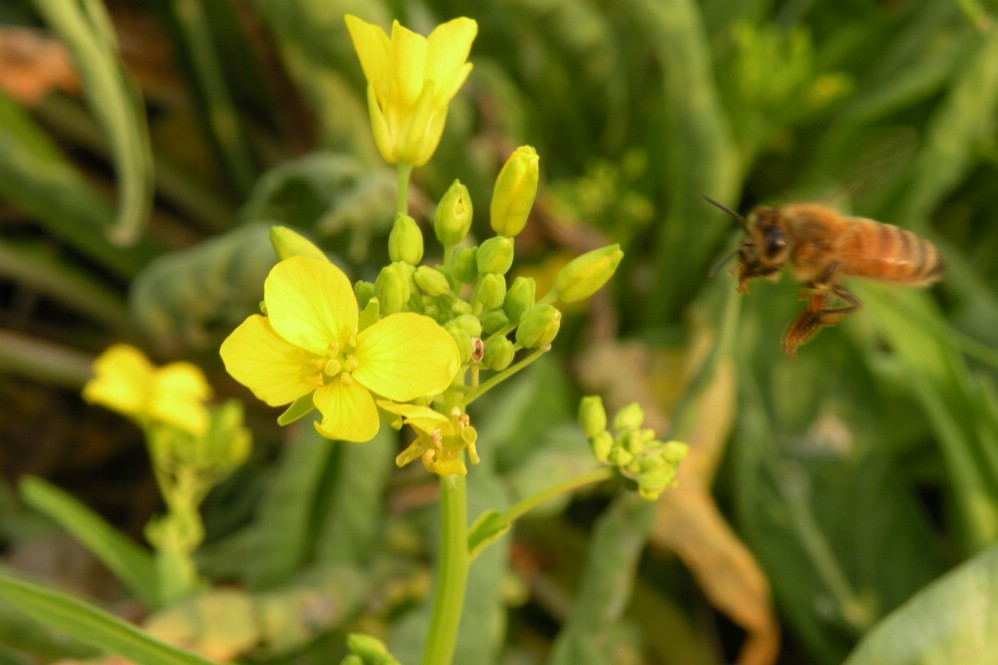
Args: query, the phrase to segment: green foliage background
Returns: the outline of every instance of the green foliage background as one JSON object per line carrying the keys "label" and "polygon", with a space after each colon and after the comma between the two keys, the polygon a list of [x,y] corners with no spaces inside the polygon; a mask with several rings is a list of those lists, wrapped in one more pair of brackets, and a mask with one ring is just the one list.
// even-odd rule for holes
{"label": "green foliage background", "polygon": [[[686,359],[706,331],[722,329],[708,368],[730,363],[737,378],[734,424],[713,494],[768,577],[782,629],[783,663],[894,663],[948,663],[975,636],[996,654],[994,549],[998,531],[998,287],[998,6],[992,1],[510,0],[506,1],[186,0],[158,3],[108,2],[126,75],[120,70],[113,32],[91,0],[19,2],[0,7],[0,25],[51,31],[77,55],[82,94],[52,93],[35,107],[0,92],[0,459],[8,482],[0,496],[0,529],[5,555],[49,544],[54,527],[31,512],[32,490],[15,499],[22,473],[46,474],[122,518],[139,519],[107,496],[139,491],[119,474],[134,467],[139,435],[77,400],[92,358],[113,342],[130,340],[158,359],[190,358],[210,372],[219,394],[247,396],[221,372],[217,345],[257,304],[273,258],[265,230],[273,222],[295,226],[318,240],[354,278],[371,278],[381,264],[393,207],[393,175],[380,161],[368,128],[362,75],[344,28],[344,12],[388,26],[392,17],[424,34],[441,21],[463,14],[479,21],[472,76],[452,106],[439,152],[415,177],[424,217],[456,176],[484,212],[498,168],[516,144],[533,144],[541,155],[542,189],[534,223],[517,249],[540,275],[561,257],[602,241],[621,243],[627,256],[598,311],[576,313],[555,345],[559,353],[476,412],[483,462],[470,474],[471,514],[504,506],[575,471],[588,453],[572,422],[579,390],[568,368],[583,358],[593,319],[612,311],[616,337]],[[394,472],[391,437],[363,446],[333,446],[305,430],[277,431],[263,405],[248,402],[258,444],[254,463],[212,496],[205,515],[211,532],[200,562],[207,576],[240,592],[171,610],[199,625],[246,612],[232,650],[249,663],[336,663],[347,629],[383,634],[402,663],[418,659],[435,525],[423,475]],[[665,555],[643,554],[651,508],[600,493],[532,517],[474,564],[456,663],[719,663],[734,659],[742,635],[710,608],[687,570]],[[736,304],[731,279],[708,271],[737,241],[731,221],[701,199],[706,194],[744,212],[756,204],[814,200],[911,229],[938,244],[948,266],[945,280],[928,292],[855,283],[865,308],[802,349],[798,363],[784,361],[777,340],[798,307],[794,283],[757,284]],[[86,645],[51,634],[8,604],[0,605],[0,663],[90,654]],[[678,379],[658,390],[680,436],[688,419],[715,417]],[[550,562],[533,577],[522,558]],[[934,582],[886,623],[882,618]],[[59,586],[53,571],[42,571],[40,582]],[[475,229],[484,238],[488,220],[480,212]]]}

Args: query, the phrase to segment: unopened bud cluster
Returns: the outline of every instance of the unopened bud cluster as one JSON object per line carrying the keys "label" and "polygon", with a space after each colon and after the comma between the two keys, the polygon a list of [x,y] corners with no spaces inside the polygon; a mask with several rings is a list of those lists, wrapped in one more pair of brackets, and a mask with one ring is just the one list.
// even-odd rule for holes
{"label": "unopened bud cluster", "polygon": [[624,407],[614,417],[611,431],[607,429],[607,416],[601,400],[598,396],[583,397],[580,404],[579,421],[590,442],[595,457],[602,463],[612,467],[637,490],[642,497],[649,500],[656,500],[664,490],[675,486],[679,462],[688,454],[688,445],[675,441],[663,442],[657,439],[654,430],[643,428],[644,414],[639,405],[634,403]]}

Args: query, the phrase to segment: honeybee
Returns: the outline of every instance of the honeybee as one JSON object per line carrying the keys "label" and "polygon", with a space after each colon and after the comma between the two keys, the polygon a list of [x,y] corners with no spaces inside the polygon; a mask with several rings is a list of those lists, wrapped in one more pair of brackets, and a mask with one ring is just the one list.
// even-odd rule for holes
{"label": "honeybee", "polygon": [[844,216],[829,208],[811,203],[796,203],[778,207],[757,207],[746,218],[706,196],[707,201],[737,219],[746,232],[737,250],[723,259],[722,263],[737,255],[738,292],[747,293],[747,281],[757,278],[776,280],[784,264],[789,264],[792,276],[803,284],[802,296],[809,304],[789,325],[782,338],[782,349],[790,360],[795,359],[799,347],[814,337],[821,328],[835,324],[862,305],[861,300],[839,283],[844,277],[857,277],[915,287],[928,286],[942,277],[944,270],[943,258],[933,244],[909,231],[887,224],[864,218]]}

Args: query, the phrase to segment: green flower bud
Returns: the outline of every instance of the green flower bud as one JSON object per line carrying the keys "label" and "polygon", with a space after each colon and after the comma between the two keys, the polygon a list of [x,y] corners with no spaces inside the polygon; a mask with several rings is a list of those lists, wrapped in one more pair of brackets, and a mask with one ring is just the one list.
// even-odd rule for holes
{"label": "green flower bud", "polygon": [[397,213],[389,237],[388,246],[390,259],[394,262],[403,262],[413,266],[419,263],[423,255],[423,236],[421,231],[413,218],[403,213]]}
{"label": "green flower bud", "polygon": [[662,456],[668,461],[672,463],[677,463],[686,457],[689,451],[689,446],[685,443],[674,441],[669,441],[664,444],[662,451]]}
{"label": "green flower bud", "polygon": [[376,288],[374,284],[369,282],[361,280],[355,283],[354,288],[355,294],[358,301],[359,309],[363,310],[371,299],[376,296]]}
{"label": "green flower bud", "polygon": [[278,257],[282,260],[296,256],[328,260],[324,252],[313,243],[302,235],[288,227],[282,226],[271,226],[270,231],[270,240]]}
{"label": "green flower bud", "polygon": [[381,270],[375,284],[376,293],[381,305],[381,311],[383,315],[387,315],[402,312],[411,295],[409,281],[405,272],[398,263],[392,263]]}
{"label": "green flower bud", "polygon": [[473,349],[472,337],[458,328],[450,325],[449,321],[444,327],[451,335],[455,342],[459,352],[460,362],[463,365],[469,364]]}
{"label": "green flower bud", "polygon": [[535,302],[536,284],[534,279],[520,276],[514,279],[512,286],[508,290],[506,297],[503,304],[503,309],[508,317],[511,324],[517,324],[520,320],[524,312],[534,306]]}
{"label": "green flower bud", "polygon": [[506,295],[506,286],[505,279],[501,274],[489,273],[481,276],[473,291],[471,301],[472,307],[479,306],[484,310],[494,309],[502,306]]}
{"label": "green flower bud", "polygon": [[502,275],[506,274],[512,265],[514,253],[514,242],[512,238],[503,236],[496,236],[485,241],[481,244],[477,253],[476,261],[479,274],[493,273]]}
{"label": "green flower bud", "polygon": [[448,321],[444,326],[450,330],[458,330],[471,337],[481,337],[482,329],[480,320],[476,317],[470,314],[463,314]]}
{"label": "green flower bud", "polygon": [[585,396],[580,400],[579,415],[579,422],[585,433],[588,438],[593,438],[606,431],[607,421],[607,415],[600,396]]}
{"label": "green flower bud", "polygon": [[590,442],[593,453],[597,460],[603,463],[609,463],[609,457],[614,445],[614,440],[612,436],[608,431],[604,430],[591,439]]}
{"label": "green flower bud", "polygon": [[485,352],[482,364],[487,368],[494,371],[500,371],[506,369],[512,362],[515,352],[514,346],[510,340],[504,337],[498,337],[488,341],[485,345]]}
{"label": "green flower bud", "polygon": [[502,309],[494,309],[483,314],[479,317],[482,325],[483,331],[488,334],[494,333],[506,327],[509,323],[508,317]]}
{"label": "green flower bud", "polygon": [[478,275],[477,271],[476,258],[478,247],[465,247],[456,251],[452,258],[451,270],[453,277],[461,283],[468,284],[474,282]]}
{"label": "green flower bud", "polygon": [[452,315],[459,316],[457,315],[471,314],[472,310],[470,303],[455,297],[449,308]]}
{"label": "green flower bud", "polygon": [[433,297],[441,296],[450,293],[451,289],[446,276],[441,272],[434,268],[426,266],[420,266],[414,271],[413,278],[416,286],[427,295]]}
{"label": "green flower bud", "polygon": [[473,210],[471,199],[467,188],[456,179],[444,195],[437,207],[434,220],[434,229],[436,237],[441,244],[447,246],[452,246],[461,242],[468,233],[472,224]]}
{"label": "green flower bud", "polygon": [[526,348],[538,348],[551,343],[558,332],[562,315],[560,311],[548,304],[536,304],[524,313],[519,323],[516,333],[516,342]]}
{"label": "green flower bud", "polygon": [[539,177],[538,156],[533,147],[521,146],[514,151],[502,168],[496,180],[490,210],[490,225],[497,234],[513,237],[520,233],[525,225],[536,195]]}
{"label": "green flower bud", "polygon": [[624,407],[618,411],[614,418],[613,425],[615,431],[622,432],[633,430],[640,428],[643,423],[644,415],[643,411],[638,403],[634,402]]}
{"label": "green flower bud", "polygon": [[591,251],[576,258],[563,267],[556,277],[553,287],[558,299],[565,303],[578,301],[589,297],[609,281],[623,257],[623,252],[619,249],[619,245],[615,244]]}

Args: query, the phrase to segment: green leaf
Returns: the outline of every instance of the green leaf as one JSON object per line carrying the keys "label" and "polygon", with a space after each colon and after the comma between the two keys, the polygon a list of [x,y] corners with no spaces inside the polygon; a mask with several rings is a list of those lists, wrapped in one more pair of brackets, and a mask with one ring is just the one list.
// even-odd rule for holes
{"label": "green leaf", "polygon": [[993,546],[936,581],[880,622],[863,640],[846,661],[844,665],[948,665],[956,662],[962,665],[992,665],[998,650],[998,614],[991,609],[998,594],[998,547]]}
{"label": "green leaf", "polygon": [[26,503],[50,517],[89,549],[148,607],[155,608],[159,603],[159,587],[155,564],[151,554],[121,534],[99,516],[67,493],[39,478],[27,477],[20,484],[21,495]]}
{"label": "green leaf", "polygon": [[63,593],[0,574],[0,595],[37,620],[84,643],[92,645],[107,653],[117,655],[139,665],[211,665],[213,661],[161,642],[134,626],[98,608]]}
{"label": "green leaf", "polygon": [[115,225],[109,231],[113,241],[123,245],[135,244],[146,222],[152,202],[153,184],[153,169],[143,104],[137,87],[129,80],[117,56],[114,30],[104,4],[96,0],[35,0],[36,7],[72,52],[84,85],[84,91],[90,107],[107,136],[112,148],[119,185],[119,207]]}
{"label": "green leaf", "polygon": [[496,510],[487,510],[481,514],[469,528],[468,541],[469,556],[473,561],[484,548],[496,541],[508,532],[512,523]]}

